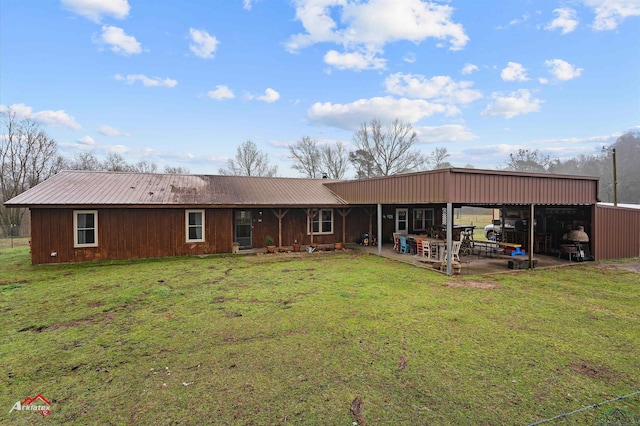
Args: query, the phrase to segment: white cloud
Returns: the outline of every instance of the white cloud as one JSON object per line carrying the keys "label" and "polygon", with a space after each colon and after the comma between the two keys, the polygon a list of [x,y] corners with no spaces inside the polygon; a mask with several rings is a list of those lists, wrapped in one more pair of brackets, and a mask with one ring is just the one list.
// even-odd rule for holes
{"label": "white cloud", "polygon": [[128,135],[122,132],[118,129],[107,125],[103,125],[98,128],[98,132],[103,135],[106,136],[111,137],[122,136],[126,136]]}
{"label": "white cloud", "polygon": [[439,102],[467,104],[483,97],[481,92],[469,88],[474,84],[469,81],[454,82],[449,76],[435,76],[429,79],[421,75],[396,73],[387,77],[385,80],[386,91],[391,94],[410,97],[412,98],[433,99]]}
{"label": "white cloud", "polygon": [[576,78],[580,76],[584,68],[577,68],[573,65],[567,62],[560,59],[554,59],[552,60],[546,60],[545,64],[549,69],[549,73],[553,75],[557,79],[561,81],[567,81]]}
{"label": "white cloud", "polygon": [[119,81],[124,81],[128,84],[132,84],[139,80],[143,85],[149,87],[174,87],[178,84],[177,80],[172,79],[168,78],[163,79],[159,77],[153,77],[151,78],[141,74],[131,75],[123,76],[119,74],[115,74],[114,78]]}
{"label": "white cloud", "polygon": [[416,62],[416,57],[415,53],[412,52],[408,52],[403,58],[404,61],[408,63],[412,64]]}
{"label": "white cloud", "polygon": [[613,30],[624,21],[625,18],[636,16],[640,16],[640,2],[637,0],[582,0],[587,7],[592,7],[596,15],[592,26],[594,30]]}
{"label": "white cloud", "polygon": [[578,20],[576,18],[576,10],[569,8],[560,8],[553,10],[558,16],[550,23],[544,28],[551,31],[556,29],[560,29],[562,34],[567,34],[575,30],[578,24]]}
{"label": "white cloud", "polygon": [[38,123],[53,126],[61,126],[76,130],[81,129],[81,125],[76,122],[74,117],[69,115],[63,110],[54,111],[52,110],[45,110],[34,113],[32,108],[24,104],[14,104],[10,106],[0,105],[0,112],[7,112],[9,109],[16,114],[16,118],[21,119],[28,117]]}
{"label": "white cloud", "polygon": [[473,64],[467,63],[463,68],[461,72],[462,72],[462,74],[466,75],[470,74],[479,69],[478,66],[477,66]]}
{"label": "white cloud", "polygon": [[295,0],[296,18],[302,23],[305,32],[292,35],[285,45],[287,50],[294,53],[313,44],[327,42],[343,46],[346,55],[350,52],[381,52],[385,44],[403,40],[411,41],[417,44],[429,38],[448,41],[452,50],[462,49],[469,40],[462,25],[452,21],[453,7],[419,0],[373,0],[366,2],[351,0]]}
{"label": "white cloud", "polygon": [[252,7],[252,0],[243,0],[243,9],[250,11]]}
{"label": "white cloud", "polygon": [[542,78],[538,78],[539,83],[544,85],[545,84],[549,84],[549,80],[547,78],[541,77]]}
{"label": "white cloud", "polygon": [[95,145],[95,141],[91,136],[87,135],[77,140],[78,143],[84,145],[92,146]]}
{"label": "white cloud", "polygon": [[426,144],[436,143],[455,142],[468,141],[478,139],[477,135],[470,131],[464,125],[443,125],[441,126],[419,126],[414,128],[418,135],[418,140],[422,143],[428,143]]}
{"label": "white cloud", "polygon": [[229,99],[233,99],[235,96],[233,92],[230,88],[225,85],[217,85],[215,90],[208,91],[207,96],[212,99],[219,100]]}
{"label": "white cloud", "polygon": [[190,28],[190,36],[192,43],[189,47],[192,52],[198,57],[206,59],[213,58],[219,42],[215,36],[210,35],[207,31]]}
{"label": "white cloud", "polygon": [[354,53],[340,53],[335,50],[329,50],[324,57],[324,62],[341,70],[351,69],[357,71],[369,69],[380,69],[384,68],[386,64],[386,60],[382,58],[376,57],[376,53],[370,51],[362,53],[352,52]]}
{"label": "white cloud", "polygon": [[106,16],[110,16],[117,19],[123,19],[127,17],[129,13],[130,7],[127,0],[61,0],[62,5],[64,8],[95,22],[100,22],[103,15]]}
{"label": "white cloud", "polygon": [[488,105],[485,110],[481,113],[481,116],[488,117],[503,116],[507,118],[511,118],[523,114],[539,111],[542,101],[539,99],[533,98],[529,90],[525,89],[520,89],[520,90],[513,92],[508,96],[503,96],[499,93],[491,94],[494,102]]}
{"label": "white cloud", "polygon": [[314,122],[350,130],[357,130],[361,123],[376,118],[382,121],[392,121],[396,118],[412,123],[437,113],[455,114],[460,112],[457,108],[429,102],[424,100],[415,100],[403,98],[399,99],[388,96],[386,97],[376,97],[368,99],[361,99],[348,104],[334,104],[329,102],[313,104],[308,111],[308,118]]}
{"label": "white cloud", "polygon": [[267,88],[264,95],[260,96],[249,95],[248,98],[250,99],[254,99],[265,102],[270,103],[276,102],[280,97],[280,95],[278,92],[271,88]]}
{"label": "white cloud", "polygon": [[504,30],[511,26],[514,26],[527,21],[530,19],[530,14],[526,13],[519,18],[515,18],[510,21],[507,25],[499,25],[495,27],[495,29],[500,30]]}
{"label": "white cloud", "polygon": [[508,66],[501,71],[501,78],[505,81],[527,81],[528,79],[526,75],[526,70],[521,64],[513,62],[508,62]]}
{"label": "white cloud", "polygon": [[125,55],[126,56],[134,54],[140,54],[142,51],[141,44],[137,41],[135,37],[126,34],[122,28],[111,26],[102,26],[102,35],[98,38],[94,38],[94,42],[109,45],[111,50],[116,53]]}

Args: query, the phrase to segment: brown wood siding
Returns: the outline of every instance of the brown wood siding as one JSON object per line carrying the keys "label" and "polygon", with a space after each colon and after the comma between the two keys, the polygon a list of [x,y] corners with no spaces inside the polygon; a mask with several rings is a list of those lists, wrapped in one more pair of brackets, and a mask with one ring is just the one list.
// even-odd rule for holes
{"label": "brown wood siding", "polygon": [[[307,232],[307,218],[305,209],[297,208],[281,208],[282,212],[289,210],[282,220],[282,246],[292,246],[296,239],[300,244],[306,245],[310,243],[310,236]],[[276,245],[278,245],[278,220],[274,212],[278,213],[278,209],[251,209],[253,221],[253,248],[263,248],[267,234],[272,237]],[[356,241],[362,232],[368,232],[368,217],[362,208],[354,207],[346,218],[345,237],[347,243]],[[337,208],[333,208],[334,222],[332,234],[314,235],[314,242],[321,244],[329,244],[335,242],[342,241],[342,233],[343,219]],[[374,221],[374,231],[376,225]],[[262,215],[258,214],[261,210]]]}
{"label": "brown wood siding", "polygon": [[[185,232],[185,209],[98,209],[98,247],[74,248],[73,209],[32,209],[32,264],[137,258],[143,258],[231,252],[233,235],[231,226],[232,220],[232,209],[205,209],[205,242],[186,243]],[[51,252],[56,252],[58,256],[51,256]]]}
{"label": "brown wood siding", "polygon": [[331,190],[346,201],[353,204],[418,204],[451,202],[459,204],[474,204],[489,205],[512,204],[581,205],[594,205],[597,201],[597,178],[534,174],[518,174],[495,171],[475,171],[471,169],[444,169],[444,170],[354,181],[335,182],[326,184]]}
{"label": "brown wood siding", "polygon": [[605,206],[595,206],[595,212],[594,251],[594,255],[597,260],[638,257],[640,256],[640,210]]}

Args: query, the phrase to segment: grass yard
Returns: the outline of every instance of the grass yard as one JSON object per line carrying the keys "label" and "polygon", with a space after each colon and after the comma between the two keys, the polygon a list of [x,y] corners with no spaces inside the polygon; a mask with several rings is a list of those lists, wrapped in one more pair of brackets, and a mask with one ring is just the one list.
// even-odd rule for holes
{"label": "grass yard", "polygon": [[[589,263],[556,269],[456,279],[371,255],[325,253],[261,256],[217,256],[31,267],[27,248],[0,250],[0,383],[0,424],[110,424],[335,425],[432,424],[524,425],[640,390],[640,274]],[[640,394],[553,422],[564,425],[593,424],[616,408],[640,417]],[[51,401],[51,414],[45,418],[34,412],[8,412],[16,402],[40,394]],[[349,409],[358,396],[362,403],[355,416]]]}

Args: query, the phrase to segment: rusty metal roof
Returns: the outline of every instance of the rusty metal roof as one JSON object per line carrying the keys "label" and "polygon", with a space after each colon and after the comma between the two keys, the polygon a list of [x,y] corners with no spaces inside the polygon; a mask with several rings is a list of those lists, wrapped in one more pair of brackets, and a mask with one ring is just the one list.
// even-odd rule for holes
{"label": "rusty metal roof", "polygon": [[73,171],[62,171],[51,178],[6,202],[7,207],[67,206],[170,206],[334,206],[347,204],[344,200],[335,194],[324,185],[328,180],[316,179],[256,177],[232,176],[159,174],[114,172]]}

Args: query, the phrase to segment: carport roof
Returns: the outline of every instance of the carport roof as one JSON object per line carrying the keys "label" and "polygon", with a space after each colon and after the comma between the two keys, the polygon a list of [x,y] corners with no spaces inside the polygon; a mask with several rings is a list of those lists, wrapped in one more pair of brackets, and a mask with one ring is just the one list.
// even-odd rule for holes
{"label": "carport roof", "polygon": [[326,183],[327,187],[351,204],[424,204],[450,202],[456,204],[479,205],[535,204],[542,205],[594,205],[598,200],[598,177],[531,173],[460,168],[445,169],[359,180],[330,182]]}

